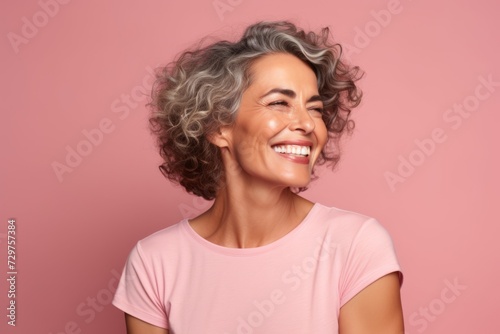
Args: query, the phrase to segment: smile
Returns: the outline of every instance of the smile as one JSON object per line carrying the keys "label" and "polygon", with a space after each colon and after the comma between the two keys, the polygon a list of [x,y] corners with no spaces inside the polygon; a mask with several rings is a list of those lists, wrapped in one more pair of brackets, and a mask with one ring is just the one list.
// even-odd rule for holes
{"label": "smile", "polygon": [[306,156],[306,157],[310,155],[310,146],[289,145],[275,145],[277,146],[273,146],[274,151],[278,153],[295,155],[300,156]]}

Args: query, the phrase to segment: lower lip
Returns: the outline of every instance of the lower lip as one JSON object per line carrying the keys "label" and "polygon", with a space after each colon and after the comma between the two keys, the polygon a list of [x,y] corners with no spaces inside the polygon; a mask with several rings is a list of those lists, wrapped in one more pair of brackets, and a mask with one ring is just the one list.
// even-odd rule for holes
{"label": "lower lip", "polygon": [[279,153],[275,151],[275,153],[276,153],[282,157],[290,161],[301,164],[309,164],[309,156],[303,156],[293,155],[289,154]]}

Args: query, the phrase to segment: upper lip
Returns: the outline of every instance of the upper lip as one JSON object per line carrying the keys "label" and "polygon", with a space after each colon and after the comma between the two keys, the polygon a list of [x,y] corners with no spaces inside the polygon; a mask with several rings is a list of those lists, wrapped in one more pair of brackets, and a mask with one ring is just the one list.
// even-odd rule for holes
{"label": "upper lip", "polygon": [[312,148],[313,144],[311,141],[305,140],[284,140],[273,144],[270,146],[287,145],[308,146]]}

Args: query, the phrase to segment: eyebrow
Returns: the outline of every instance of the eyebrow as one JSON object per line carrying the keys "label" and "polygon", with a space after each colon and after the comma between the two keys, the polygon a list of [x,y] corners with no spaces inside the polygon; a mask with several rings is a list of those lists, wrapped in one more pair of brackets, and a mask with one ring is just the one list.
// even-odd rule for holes
{"label": "eyebrow", "polygon": [[[291,98],[295,98],[297,94],[292,90],[288,89],[278,88],[273,88],[265,94],[260,97],[261,99],[269,95],[274,93],[278,93],[287,96]],[[313,95],[306,101],[309,102],[313,102],[318,101],[322,102],[324,100],[318,95]]]}

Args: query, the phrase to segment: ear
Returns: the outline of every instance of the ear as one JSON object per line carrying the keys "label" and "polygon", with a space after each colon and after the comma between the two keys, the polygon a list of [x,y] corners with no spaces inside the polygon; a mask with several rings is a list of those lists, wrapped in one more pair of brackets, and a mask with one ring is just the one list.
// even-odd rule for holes
{"label": "ear", "polygon": [[211,143],[221,148],[226,147],[228,147],[230,142],[231,142],[231,128],[228,126],[224,126],[213,132],[206,135],[207,140]]}

